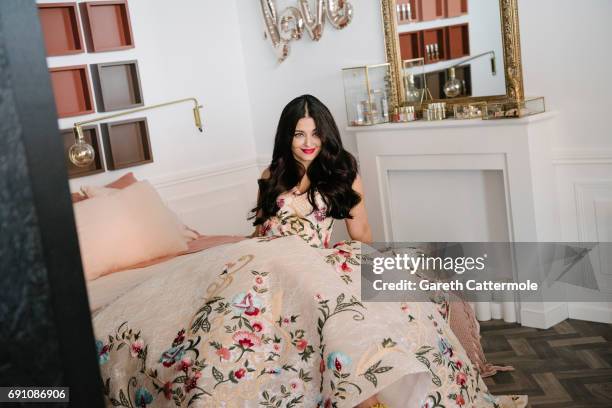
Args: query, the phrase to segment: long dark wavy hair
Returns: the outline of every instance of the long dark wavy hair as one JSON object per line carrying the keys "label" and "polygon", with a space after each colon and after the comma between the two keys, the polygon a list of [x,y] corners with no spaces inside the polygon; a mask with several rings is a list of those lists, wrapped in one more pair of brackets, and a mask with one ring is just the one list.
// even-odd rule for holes
{"label": "long dark wavy hair", "polygon": [[[276,132],[272,161],[269,167],[270,177],[258,180],[259,188],[258,202],[249,219],[255,219],[253,225],[260,225],[279,211],[276,201],[278,196],[299,184],[306,172],[311,183],[307,193],[307,198],[315,210],[319,210],[315,201],[315,190],[320,193],[327,209],[327,215],[337,219],[352,218],[349,212],[361,199],[358,193],[351,188],[358,171],[357,162],[353,155],[343,148],[338,128],[329,110],[320,100],[310,95],[303,95],[294,99],[283,109]],[[304,117],[310,117],[314,120],[321,143],[321,149],[307,169],[293,157],[292,144],[297,122]]]}

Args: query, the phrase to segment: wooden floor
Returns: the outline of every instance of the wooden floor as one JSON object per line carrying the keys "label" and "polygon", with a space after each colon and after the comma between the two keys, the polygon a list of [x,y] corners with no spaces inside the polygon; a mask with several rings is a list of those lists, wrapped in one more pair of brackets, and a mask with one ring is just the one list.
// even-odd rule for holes
{"label": "wooden floor", "polygon": [[509,324],[502,321],[481,322],[481,331],[484,350],[489,362],[497,364],[508,364],[514,366],[516,370],[512,372],[501,372],[485,380],[492,394],[525,394],[529,396],[530,406],[534,408],[561,408],[612,407],[612,325],[572,320],[567,320],[549,329],[543,330],[522,327],[517,324]]}

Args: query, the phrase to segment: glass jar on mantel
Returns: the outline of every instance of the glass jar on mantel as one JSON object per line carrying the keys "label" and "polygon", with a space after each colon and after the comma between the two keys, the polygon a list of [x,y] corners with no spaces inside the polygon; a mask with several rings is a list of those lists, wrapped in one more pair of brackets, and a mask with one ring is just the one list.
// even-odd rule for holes
{"label": "glass jar on mantel", "polygon": [[390,116],[389,108],[390,78],[390,63],[369,65],[347,68],[342,69],[344,87],[347,118],[347,122],[349,126],[358,126],[371,125],[389,122]]}

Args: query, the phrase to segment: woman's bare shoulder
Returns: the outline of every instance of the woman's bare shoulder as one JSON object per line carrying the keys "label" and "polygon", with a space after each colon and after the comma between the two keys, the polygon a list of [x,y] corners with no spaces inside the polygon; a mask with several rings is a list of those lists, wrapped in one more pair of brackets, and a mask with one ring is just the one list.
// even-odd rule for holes
{"label": "woman's bare shoulder", "polygon": [[268,166],[262,173],[261,175],[261,179],[266,179],[270,178],[270,171]]}

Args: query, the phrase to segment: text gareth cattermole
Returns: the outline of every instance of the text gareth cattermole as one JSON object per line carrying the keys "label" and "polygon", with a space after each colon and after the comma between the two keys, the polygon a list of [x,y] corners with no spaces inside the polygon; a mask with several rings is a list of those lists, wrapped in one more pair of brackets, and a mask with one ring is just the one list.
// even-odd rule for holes
{"label": "text gareth cattermole", "polygon": [[462,274],[467,271],[481,271],[485,269],[484,262],[487,256],[485,253],[482,257],[430,257],[422,254],[418,256],[409,256],[407,253],[402,255],[398,254],[394,257],[373,257],[373,273],[380,274],[387,270],[405,270],[413,274],[418,270],[440,270],[453,271],[458,274]]}

